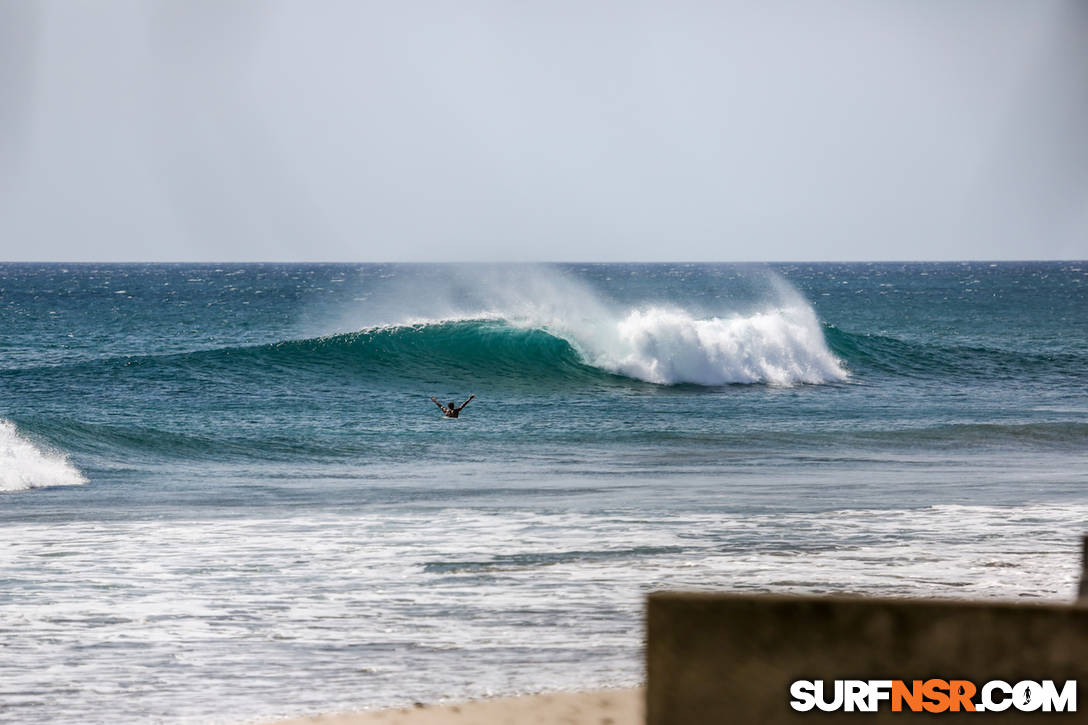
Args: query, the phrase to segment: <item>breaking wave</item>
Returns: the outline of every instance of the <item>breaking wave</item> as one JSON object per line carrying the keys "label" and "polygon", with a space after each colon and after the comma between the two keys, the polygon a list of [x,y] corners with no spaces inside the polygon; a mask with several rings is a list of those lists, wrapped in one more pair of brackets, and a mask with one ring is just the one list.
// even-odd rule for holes
{"label": "breaking wave", "polygon": [[86,479],[75,467],[70,464],[64,454],[44,451],[20,435],[13,423],[0,418],[0,491],[16,491],[53,486],[78,485],[86,483]]}
{"label": "breaking wave", "polygon": [[470,269],[415,283],[413,287],[387,292],[358,311],[359,320],[345,318],[336,326],[353,332],[264,344],[91,361],[73,365],[165,380],[167,371],[214,385],[242,377],[293,376],[305,371],[324,378],[322,386],[351,381],[472,381],[475,385],[578,381],[599,385],[615,384],[700,385],[761,384],[783,386],[840,382],[849,376],[843,361],[829,348],[825,332],[811,305],[786,282],[772,274],[754,274],[738,298],[708,308],[696,298],[682,303],[671,293],[662,295],[649,290],[624,301],[609,298],[588,285],[545,267],[519,269]]}
{"label": "breaking wave", "polygon": [[625,380],[665,385],[692,384],[707,386],[762,383],[782,386],[843,381],[848,374],[840,361],[829,349],[813,312],[803,308],[782,309],[746,316],[698,319],[680,309],[648,308],[634,309],[621,318],[579,330],[548,325],[536,327],[495,317],[431,321],[376,327],[350,333],[255,346],[87,363],[79,365],[106,365],[154,374],[160,367],[182,368],[203,376],[292,374],[301,372],[345,374],[426,381],[466,377],[481,383],[523,383],[529,385],[543,381],[621,382]]}

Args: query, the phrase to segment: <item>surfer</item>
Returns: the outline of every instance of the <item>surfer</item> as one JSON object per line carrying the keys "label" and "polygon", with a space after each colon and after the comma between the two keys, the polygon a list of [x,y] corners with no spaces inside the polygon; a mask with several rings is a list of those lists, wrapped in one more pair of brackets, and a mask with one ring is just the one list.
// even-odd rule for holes
{"label": "surfer", "polygon": [[431,397],[430,400],[436,404],[443,412],[445,417],[450,418],[458,418],[461,410],[471,402],[476,396],[473,393],[464,403],[459,406],[457,406],[455,401],[450,401],[448,407],[443,405],[437,401],[435,397]]}

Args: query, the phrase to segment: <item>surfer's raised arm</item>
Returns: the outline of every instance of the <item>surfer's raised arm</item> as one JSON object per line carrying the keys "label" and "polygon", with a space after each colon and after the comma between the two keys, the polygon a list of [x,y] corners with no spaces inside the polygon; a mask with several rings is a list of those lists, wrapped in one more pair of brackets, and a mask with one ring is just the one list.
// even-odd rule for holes
{"label": "surfer's raised arm", "polygon": [[455,418],[459,417],[460,411],[472,400],[476,397],[473,393],[465,402],[458,406],[456,401],[450,401],[447,407],[438,401],[434,396],[429,399],[436,404],[447,418]]}

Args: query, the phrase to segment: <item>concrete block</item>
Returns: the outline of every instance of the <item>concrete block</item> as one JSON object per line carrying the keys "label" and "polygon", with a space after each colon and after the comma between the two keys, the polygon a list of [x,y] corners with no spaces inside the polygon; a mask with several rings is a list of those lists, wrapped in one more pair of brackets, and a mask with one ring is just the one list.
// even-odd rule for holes
{"label": "concrete block", "polygon": [[[959,722],[966,718],[977,725],[1029,722],[1088,722],[1088,692],[1081,691],[1088,678],[1088,607],[995,602],[662,592],[649,595],[647,618],[647,725],[773,725],[779,723],[900,723],[911,721]],[[791,708],[790,685],[798,680],[891,680],[928,680],[933,678],[967,680],[980,686],[991,680],[1078,681],[1078,694],[1087,700],[1072,713],[972,712],[917,713],[892,711],[886,700],[876,713],[796,711]]]}

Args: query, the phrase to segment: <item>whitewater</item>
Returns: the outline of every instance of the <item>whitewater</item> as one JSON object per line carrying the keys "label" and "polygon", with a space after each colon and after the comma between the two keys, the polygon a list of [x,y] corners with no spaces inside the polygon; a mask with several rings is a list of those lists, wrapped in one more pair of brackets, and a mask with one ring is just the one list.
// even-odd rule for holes
{"label": "whitewater", "polygon": [[66,454],[44,451],[19,435],[13,423],[0,418],[0,491],[18,491],[47,486],[80,485],[86,483],[85,477],[68,462]]}
{"label": "whitewater", "polygon": [[[0,265],[0,638],[0,712],[17,723],[243,722],[306,713],[539,690],[637,684],[641,677],[641,606],[646,592],[671,588],[1068,601],[1074,590],[1088,496],[1088,264],[1022,263],[699,265]],[[443,419],[428,398],[463,400],[478,396],[457,421]]]}

